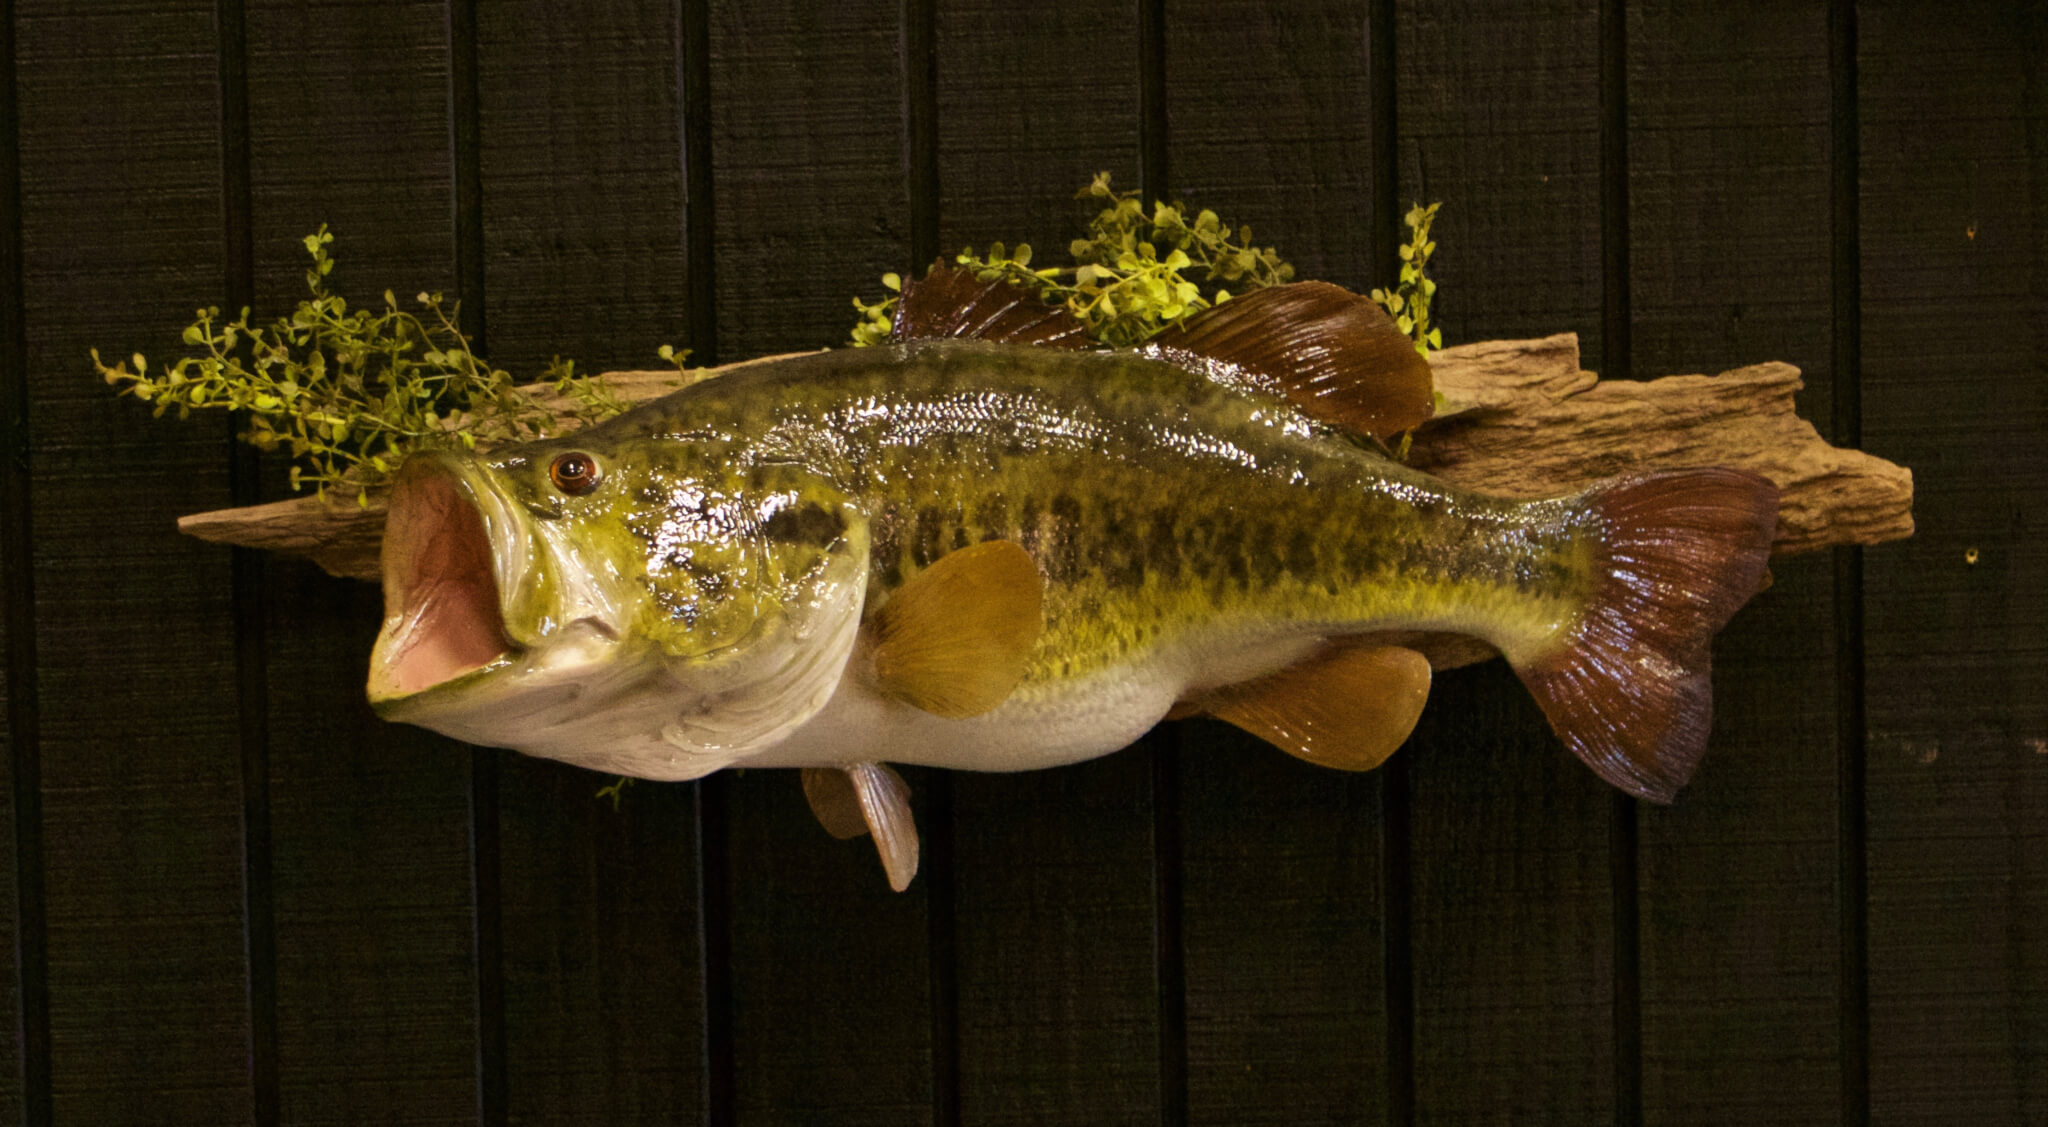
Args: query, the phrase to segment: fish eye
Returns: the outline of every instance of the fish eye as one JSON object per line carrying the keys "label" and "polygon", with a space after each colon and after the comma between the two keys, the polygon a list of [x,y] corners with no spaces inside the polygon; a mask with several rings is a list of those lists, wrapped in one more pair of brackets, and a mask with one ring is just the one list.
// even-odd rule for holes
{"label": "fish eye", "polygon": [[572,451],[558,455],[549,466],[549,476],[556,488],[566,494],[578,495],[590,492],[600,483],[602,475],[595,458],[585,453]]}

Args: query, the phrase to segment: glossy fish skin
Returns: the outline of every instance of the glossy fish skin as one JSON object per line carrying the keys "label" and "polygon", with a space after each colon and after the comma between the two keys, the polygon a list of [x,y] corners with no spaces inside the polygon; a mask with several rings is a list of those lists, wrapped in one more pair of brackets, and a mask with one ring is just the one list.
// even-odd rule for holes
{"label": "glossy fish skin", "polygon": [[[829,766],[883,759],[989,770],[1044,766],[1116,751],[1187,696],[1289,667],[1333,637],[1406,629],[1479,635],[1521,666],[1561,646],[1595,592],[1599,528],[1588,505],[1574,499],[1519,504],[1465,493],[1357,447],[1277,399],[1235,391],[1173,365],[1127,353],[1069,352],[966,341],[923,341],[804,357],[739,369],[567,438],[464,460],[441,455],[414,472],[420,479],[453,480],[484,512],[510,656],[420,691],[372,690],[386,714],[474,739],[645,777],[692,778],[728,764]],[[877,693],[860,665],[858,623],[945,553],[991,539],[1022,544],[1044,576],[1044,629],[1012,698],[982,717],[938,718]],[[594,454],[606,477],[587,497],[551,489],[544,467],[567,449]],[[519,669],[580,629],[582,636],[539,705]],[[568,608],[564,575],[602,592]]]}

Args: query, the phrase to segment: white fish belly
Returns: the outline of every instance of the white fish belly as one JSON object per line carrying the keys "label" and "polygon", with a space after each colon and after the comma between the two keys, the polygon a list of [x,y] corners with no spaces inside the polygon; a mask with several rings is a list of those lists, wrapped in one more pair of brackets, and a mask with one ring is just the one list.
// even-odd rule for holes
{"label": "white fish belly", "polygon": [[1022,692],[990,713],[963,719],[946,719],[876,693],[865,678],[849,668],[827,705],[784,741],[733,764],[742,767],[823,767],[865,762],[889,762],[981,771],[1020,771],[1059,766],[1102,756],[1126,747],[1159,722],[1189,690],[1250,679],[1284,667],[1313,649],[1322,638],[1290,632],[1291,636],[1222,640],[1116,667],[1068,684]]}

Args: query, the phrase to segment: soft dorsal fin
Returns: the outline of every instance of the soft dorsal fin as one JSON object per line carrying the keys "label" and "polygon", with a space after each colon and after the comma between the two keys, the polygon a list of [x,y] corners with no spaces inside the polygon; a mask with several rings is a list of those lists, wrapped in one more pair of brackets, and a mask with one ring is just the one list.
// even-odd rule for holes
{"label": "soft dorsal fin", "polygon": [[1229,384],[1281,397],[1315,420],[1382,438],[1416,427],[1433,412],[1433,386],[1428,364],[1416,351],[1413,343],[1374,301],[1326,282],[1301,282],[1256,289],[1198,313],[1151,339],[1139,351]]}
{"label": "soft dorsal fin", "polygon": [[877,687],[882,693],[939,716],[957,719],[978,715],[998,707],[1024,677],[1028,657],[1042,630],[1043,581],[1033,557],[1015,542],[995,540],[952,551],[912,578],[875,613],[866,627]]}
{"label": "soft dorsal fin", "polygon": [[1431,666],[1424,655],[1404,647],[1338,645],[1267,677],[1215,691],[1191,703],[1307,762],[1342,770],[1361,771],[1378,767],[1409,737],[1421,713],[1431,684]]}
{"label": "soft dorsal fin", "polygon": [[893,891],[903,892],[913,880],[919,864],[919,839],[909,801],[910,791],[903,779],[885,763],[859,763],[840,768],[805,768],[802,773],[804,791],[813,811],[830,834],[843,840],[871,834]]}
{"label": "soft dorsal fin", "polygon": [[997,342],[1083,350],[1091,345],[1084,326],[1066,307],[1050,305],[1018,285],[1000,279],[983,281],[972,271],[938,264],[922,281],[905,279],[890,338],[897,341],[948,338],[971,338]]}

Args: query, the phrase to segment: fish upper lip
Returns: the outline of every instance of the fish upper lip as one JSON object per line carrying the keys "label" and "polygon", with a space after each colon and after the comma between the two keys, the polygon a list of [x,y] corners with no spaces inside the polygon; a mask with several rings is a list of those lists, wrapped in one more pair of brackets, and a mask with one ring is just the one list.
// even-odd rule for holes
{"label": "fish upper lip", "polygon": [[384,570],[385,620],[373,651],[368,688],[371,701],[380,708],[462,682],[511,662],[524,651],[509,634],[499,580],[500,552],[491,535],[488,486],[458,459],[444,455],[416,455],[402,468],[393,492],[387,524]]}

